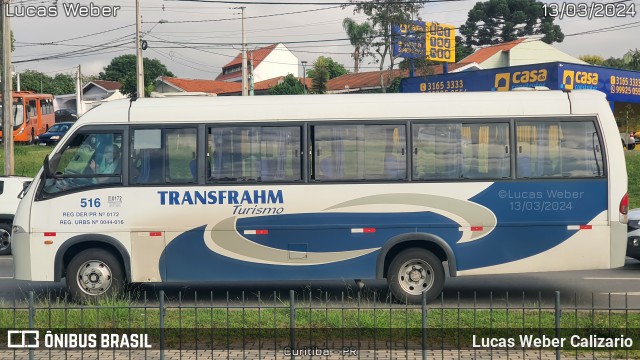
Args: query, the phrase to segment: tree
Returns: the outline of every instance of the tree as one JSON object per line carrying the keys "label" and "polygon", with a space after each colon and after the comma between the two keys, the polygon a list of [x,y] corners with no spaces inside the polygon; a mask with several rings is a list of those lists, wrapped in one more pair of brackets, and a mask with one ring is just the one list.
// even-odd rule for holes
{"label": "tree", "polygon": [[460,32],[465,38],[465,45],[470,46],[477,46],[498,44],[515,40],[521,37],[532,35],[544,35],[542,39],[545,43],[562,42],[564,37],[559,25],[553,23],[554,17],[544,11],[543,3],[533,0],[490,0],[485,2],[479,2],[469,11],[467,21],[460,28]]}
{"label": "tree", "polygon": [[624,55],[622,59],[624,63],[625,63],[626,69],[633,70],[640,70],[640,51],[637,49],[633,50],[630,50]]}
{"label": "tree", "polygon": [[293,95],[304,94],[304,88],[302,83],[295,77],[291,74],[288,74],[283,80],[283,82],[276,85],[269,90],[269,95]]}
{"label": "tree", "polygon": [[391,32],[391,25],[406,23],[413,19],[417,18],[419,10],[423,8],[425,1],[405,0],[374,0],[363,2],[359,0],[350,0],[352,5],[354,5],[354,13],[363,13],[368,17],[368,21],[371,25],[373,30],[369,42],[369,47],[375,52],[374,61],[379,64],[380,76],[380,83],[382,91],[386,92],[384,69],[385,60],[388,56],[390,61],[388,78],[390,83],[391,79],[391,75],[394,65],[394,58],[390,50],[392,45]]}
{"label": "tree", "polygon": [[[75,93],[75,81],[72,75],[59,73],[52,77],[46,74],[33,70],[26,70],[20,73],[21,85],[21,90],[39,92],[56,95]],[[17,82],[15,80],[12,85],[15,91],[17,88]]]}
{"label": "tree", "polygon": [[[135,93],[137,88],[136,67],[136,56],[132,54],[128,54],[113,58],[110,64],[104,68],[104,72],[100,72],[99,79],[104,80],[117,81],[121,83],[121,92],[125,95],[129,95]],[[144,78],[145,94],[148,95],[153,91],[153,81],[160,76],[165,76],[174,77],[174,74],[167,69],[165,65],[158,60],[154,59],[143,58]]]}
{"label": "tree", "polygon": [[359,24],[350,18],[345,18],[343,21],[343,27],[346,32],[352,46],[354,46],[354,53],[351,55],[354,60],[354,72],[358,74],[360,65],[369,51],[370,36],[373,34],[373,30],[370,24],[366,22]]}
{"label": "tree", "polygon": [[603,65],[604,61],[605,61],[603,57],[596,55],[583,55],[579,57],[579,59],[589,64],[594,65],[599,65],[599,66]]}
{"label": "tree", "polygon": [[320,56],[314,63],[313,67],[310,71],[310,75],[309,76],[312,80],[312,85],[311,92],[317,94],[322,94],[326,93],[327,83],[330,77],[329,70],[329,62],[326,60],[330,58]]}
{"label": "tree", "polygon": [[315,67],[316,69],[316,64],[326,67],[328,74],[328,79],[332,79],[346,74],[349,72],[343,65],[335,61],[330,57],[319,56],[316,60],[313,67],[307,70],[306,76],[312,79],[315,77],[316,72]]}

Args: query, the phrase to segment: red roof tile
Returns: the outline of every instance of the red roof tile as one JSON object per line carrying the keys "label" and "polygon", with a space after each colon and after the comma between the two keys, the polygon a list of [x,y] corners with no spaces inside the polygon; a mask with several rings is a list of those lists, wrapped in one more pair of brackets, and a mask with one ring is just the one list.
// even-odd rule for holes
{"label": "red roof tile", "polygon": [[[380,88],[380,71],[373,71],[371,72],[351,73],[329,80],[327,84],[327,90],[336,92],[349,90],[354,91],[365,89]],[[407,70],[394,69],[392,74],[393,78],[400,77],[409,77],[409,71]],[[442,74],[442,65],[435,65],[430,67],[430,75],[437,75]],[[449,70],[455,70],[469,64],[460,62],[449,64]],[[388,76],[388,71],[384,71],[385,83],[389,82],[386,76]]]}
{"label": "red roof tile", "polygon": [[479,64],[483,62],[492,56],[499,52],[504,51],[508,51],[512,48],[526,40],[525,38],[521,38],[514,41],[509,42],[496,45],[490,46],[476,50],[475,52],[461,60],[460,62],[470,63],[474,62]]}
{"label": "red roof tile", "polygon": [[[254,67],[255,67],[269,55],[278,44],[271,44],[271,45],[251,51],[247,51],[247,59],[251,59],[251,55],[253,52]],[[240,65],[242,60],[242,51],[231,61],[222,67],[225,68],[230,67],[236,65]]]}
{"label": "red roof tile", "polygon": [[[280,76],[274,78],[261,81],[254,84],[254,92],[262,91],[266,91],[282,82],[285,76]],[[241,86],[236,90],[218,93],[220,94],[229,95],[234,94],[241,95]],[[310,89],[311,85],[311,78],[306,78],[307,85],[307,89]],[[304,78],[297,78],[302,84]]]}
{"label": "red roof tile", "polygon": [[119,90],[121,88],[121,84],[119,82],[115,81],[98,80],[94,80],[91,82],[109,91]]}
{"label": "red roof tile", "polygon": [[[273,44],[268,46],[258,49],[251,51],[247,51],[247,59],[250,60],[253,53],[253,67],[256,68],[275,48],[279,44]],[[222,67],[224,69],[242,64],[242,51],[231,61]],[[222,80],[239,76],[235,72],[230,74],[220,74],[215,80]]]}
{"label": "red roof tile", "polygon": [[241,79],[242,77],[242,71],[236,71],[238,72],[234,72],[226,74],[221,73],[217,76],[215,80],[218,81],[229,81],[229,79],[237,79],[237,78]]}
{"label": "red roof tile", "polygon": [[226,82],[213,80],[190,79],[167,77],[162,77],[162,80],[185,91],[191,92],[222,93],[240,91],[242,86],[240,83],[230,82]]}
{"label": "red roof tile", "polygon": [[[281,76],[274,78],[265,80],[254,84],[254,91],[265,90],[267,90],[281,83],[285,77],[286,76]],[[306,78],[307,86],[308,90],[311,86],[311,80],[310,78]],[[305,79],[298,77],[297,79],[301,82],[302,84]]]}

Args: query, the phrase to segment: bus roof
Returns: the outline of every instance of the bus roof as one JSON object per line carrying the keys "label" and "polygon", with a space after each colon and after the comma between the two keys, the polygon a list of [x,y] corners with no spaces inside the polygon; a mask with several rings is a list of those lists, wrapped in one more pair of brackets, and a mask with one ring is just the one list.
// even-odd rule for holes
{"label": "bus roof", "polygon": [[[568,94],[561,91],[520,91],[514,92],[427,93],[326,95],[304,96],[300,95],[278,96],[262,96],[244,97],[238,96],[216,97],[191,97],[145,98],[138,99],[132,103],[126,99],[106,102],[88,112],[77,121],[81,124],[86,123],[127,123],[130,110],[130,122],[135,123],[174,123],[252,121],[259,122],[278,121],[296,121],[317,119],[326,120],[340,120],[376,118],[381,119],[457,118],[491,116],[505,117],[514,116],[568,115],[572,113]],[[581,90],[571,93],[571,101],[578,100],[583,104],[593,104],[590,109],[581,109],[581,114],[597,114],[604,106],[608,107],[604,94],[598,91]]]}

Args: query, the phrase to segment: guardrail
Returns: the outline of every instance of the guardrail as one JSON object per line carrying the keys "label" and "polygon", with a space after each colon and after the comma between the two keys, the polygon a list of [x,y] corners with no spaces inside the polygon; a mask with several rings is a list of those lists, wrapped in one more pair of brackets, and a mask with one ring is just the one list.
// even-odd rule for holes
{"label": "guardrail", "polygon": [[0,359],[306,359],[310,358],[341,359],[442,359],[475,358],[553,359],[640,358],[640,309],[629,308],[626,294],[623,306],[613,306],[609,293],[607,306],[596,306],[593,294],[590,306],[579,305],[577,296],[561,305],[561,293],[555,292],[552,303],[545,304],[541,294],[536,297],[505,295],[496,300],[492,294],[479,302],[476,296],[445,303],[444,296],[432,304],[411,305],[394,302],[389,294],[342,293],[338,296],[324,292],[252,293],[231,299],[228,291],[221,302],[211,291],[203,298],[202,293],[178,293],[177,297],[169,297],[162,290],[148,298],[146,291],[136,301],[119,299],[99,299],[97,303],[79,304],[62,299],[36,299],[30,291],[25,301],[0,305],[0,326],[7,336],[0,336]]}

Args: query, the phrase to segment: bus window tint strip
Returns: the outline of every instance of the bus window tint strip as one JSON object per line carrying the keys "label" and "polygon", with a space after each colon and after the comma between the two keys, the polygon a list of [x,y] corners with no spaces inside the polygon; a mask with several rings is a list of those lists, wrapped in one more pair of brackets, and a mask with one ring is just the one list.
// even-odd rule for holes
{"label": "bus window tint strip", "polygon": [[218,182],[235,181],[262,182],[285,181],[298,181],[302,180],[301,165],[301,127],[250,127],[221,127],[209,128],[207,142],[207,168],[209,181]]}
{"label": "bus window tint strip", "polygon": [[404,125],[351,125],[329,126],[329,125],[314,126],[313,155],[315,174],[315,180],[325,180],[329,181],[344,180],[393,180],[406,179],[406,138]]}
{"label": "bus window tint strip", "polygon": [[502,179],[510,177],[509,125],[505,123],[432,123],[428,124],[413,124],[413,172],[414,179],[422,180],[443,179]]}
{"label": "bus window tint strip", "polygon": [[603,159],[600,149],[600,139],[592,121],[568,122],[551,122],[517,121],[517,164],[519,178],[589,177],[602,177],[604,173]]}

